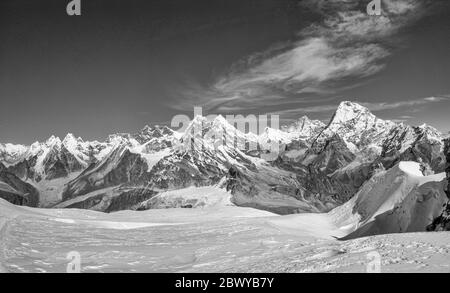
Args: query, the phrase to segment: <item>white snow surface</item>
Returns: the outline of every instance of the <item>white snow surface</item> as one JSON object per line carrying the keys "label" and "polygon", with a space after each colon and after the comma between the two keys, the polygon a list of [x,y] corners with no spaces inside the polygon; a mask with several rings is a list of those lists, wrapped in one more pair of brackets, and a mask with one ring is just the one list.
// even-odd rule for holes
{"label": "white snow surface", "polygon": [[324,123],[318,120],[312,120],[307,117],[308,116],[304,116],[299,119],[299,120],[295,122],[290,125],[282,127],[282,131],[283,130],[299,138],[311,138],[325,128],[326,126]]}
{"label": "white snow surface", "polygon": [[420,170],[420,164],[413,162],[402,162],[389,170],[378,173],[373,178],[363,185],[359,192],[347,203],[330,212],[334,222],[347,233],[352,232],[353,237],[358,237],[378,234],[425,231],[427,225],[441,213],[443,204],[448,200],[443,188],[446,183],[445,173],[428,176],[423,176]]}
{"label": "white snow surface", "polygon": [[148,166],[148,172],[150,172],[155,165],[162,159],[167,156],[169,156],[172,152],[171,148],[164,149],[158,152],[148,153],[143,150],[144,146],[140,145],[139,146],[131,148],[130,147],[130,152],[137,154],[139,154],[146,162]]}
{"label": "white snow surface", "polygon": [[[438,191],[442,174],[426,177],[420,175],[416,164],[407,162],[398,165],[392,171],[380,172],[373,181],[369,182],[353,200],[327,214],[306,214],[282,216],[254,209],[233,206],[230,202],[228,193],[215,187],[186,189],[160,194],[160,201],[193,200],[205,203],[191,209],[157,209],[140,212],[128,211],[106,214],[87,210],[67,209],[38,209],[14,206],[0,199],[0,272],[65,272],[68,262],[66,257],[69,252],[76,251],[81,254],[82,272],[362,272],[366,272],[368,265],[368,254],[376,252],[381,256],[381,272],[450,272],[450,233],[413,233],[372,236],[343,241],[335,239],[369,226],[386,210],[394,211],[393,215],[401,222],[403,213],[394,213],[399,209],[411,213],[413,218],[418,218],[435,205],[425,204],[430,201],[423,198],[419,201],[408,200],[412,194],[420,194],[419,190]],[[422,209],[416,207],[422,203]]]}
{"label": "white snow surface", "polygon": [[228,206],[234,206],[231,202],[231,194],[222,189],[215,187],[191,187],[183,189],[163,192],[148,200],[152,205],[152,209],[177,208],[188,206],[188,205],[193,208],[208,208]]}

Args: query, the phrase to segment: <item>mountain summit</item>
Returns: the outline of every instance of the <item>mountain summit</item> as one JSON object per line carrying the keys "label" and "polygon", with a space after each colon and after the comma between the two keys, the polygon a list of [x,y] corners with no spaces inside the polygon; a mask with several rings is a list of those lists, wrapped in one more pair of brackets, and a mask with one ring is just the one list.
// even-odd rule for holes
{"label": "mountain summit", "polygon": [[369,109],[359,104],[347,101],[345,101],[340,104],[323,133],[327,137],[337,134],[342,138],[350,149],[356,151],[363,151],[365,148],[370,147],[380,148],[383,142],[392,129],[396,127],[397,123],[387,120],[380,119],[371,113]]}

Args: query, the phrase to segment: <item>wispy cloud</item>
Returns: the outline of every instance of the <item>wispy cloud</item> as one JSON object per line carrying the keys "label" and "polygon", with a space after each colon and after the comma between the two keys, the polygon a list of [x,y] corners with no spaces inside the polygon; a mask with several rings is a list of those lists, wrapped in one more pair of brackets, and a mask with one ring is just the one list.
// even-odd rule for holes
{"label": "wispy cloud", "polygon": [[[235,65],[226,76],[219,77],[213,84],[206,87],[195,85],[182,103],[177,104],[180,109],[186,108],[186,104],[201,104],[212,111],[218,112],[256,109],[265,106],[302,103],[305,97],[314,98],[316,102],[324,102],[321,98],[325,94],[338,91],[349,86],[348,79],[355,85],[360,84],[364,79],[381,71],[385,66],[384,61],[392,52],[379,41],[392,36],[400,29],[410,24],[423,13],[426,1],[418,0],[384,0],[383,16],[367,16],[365,7],[367,3],[356,0],[304,0],[299,4],[322,15],[322,22],[313,24],[299,32],[299,41],[276,47],[250,57],[246,60]],[[310,111],[319,111],[324,106],[310,107]],[[386,108],[390,105],[371,105],[375,108]]]}
{"label": "wispy cloud", "polygon": [[[372,103],[353,101],[367,108],[373,112],[377,112],[381,111],[418,106],[441,102],[450,100],[445,96],[439,96],[437,97],[428,97],[419,99],[403,101],[395,102],[388,102]],[[337,104],[327,104],[327,105],[304,107],[300,107],[298,108],[279,111],[272,114],[277,114],[286,116],[293,115],[295,116],[303,114],[314,113],[322,113],[331,112],[336,110],[338,106]],[[409,116],[402,116],[401,119],[405,120],[414,118]]]}
{"label": "wispy cloud", "polygon": [[449,96],[440,96],[436,97],[432,96],[434,97],[429,97],[425,98],[426,101],[431,102],[438,102],[442,101],[447,100],[450,98]]}

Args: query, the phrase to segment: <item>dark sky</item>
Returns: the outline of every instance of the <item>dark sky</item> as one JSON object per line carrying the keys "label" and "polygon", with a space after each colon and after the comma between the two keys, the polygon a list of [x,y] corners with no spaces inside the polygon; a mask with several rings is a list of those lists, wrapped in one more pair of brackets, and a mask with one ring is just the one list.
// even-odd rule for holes
{"label": "dark sky", "polygon": [[[134,0],[129,1],[107,0],[82,0],[82,16],[68,17],[65,10],[69,0],[0,0],[0,142],[27,143],[45,139],[53,134],[63,137],[68,131],[87,139],[102,139],[112,132],[135,132],[145,125],[168,123],[176,113],[192,116],[194,105],[204,106],[207,111],[216,114],[261,114],[269,112],[280,113],[286,122],[306,114],[312,118],[326,119],[340,100],[352,100],[365,104],[381,117],[419,124],[426,122],[444,131],[450,131],[450,16],[448,0],[430,7],[413,7],[418,11],[404,11],[404,6],[390,7],[389,16],[378,21],[372,18],[373,26],[362,36],[359,30],[368,24],[355,12],[364,10],[359,6],[318,6],[310,1],[278,0]],[[397,0],[412,5],[414,0]],[[360,18],[355,21],[347,12]]]}

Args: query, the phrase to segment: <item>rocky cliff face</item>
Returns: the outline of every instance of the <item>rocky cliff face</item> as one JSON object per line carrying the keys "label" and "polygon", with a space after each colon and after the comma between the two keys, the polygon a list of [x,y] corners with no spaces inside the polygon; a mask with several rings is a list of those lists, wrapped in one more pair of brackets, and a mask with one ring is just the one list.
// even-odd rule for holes
{"label": "rocky cliff face", "polygon": [[39,203],[39,192],[31,185],[22,181],[16,176],[8,171],[4,165],[0,163],[0,197],[14,204],[28,206],[33,207],[37,207]]}
{"label": "rocky cliff face", "polygon": [[318,137],[314,144],[318,144],[319,148],[332,136],[337,135],[342,138],[347,145],[348,148],[354,152],[358,152],[362,151],[370,146],[380,146],[386,138],[387,134],[397,125],[394,122],[380,119],[371,113],[368,108],[362,106],[356,103],[346,101],[341,103],[329,123]]}
{"label": "rocky cliff face", "polygon": [[418,127],[413,127],[401,124],[392,130],[383,144],[383,150],[381,156],[381,161],[386,168],[390,168],[394,165],[401,161],[415,161],[427,166],[428,170],[438,173],[444,172],[446,159],[444,155],[444,148],[443,137],[441,133],[432,127],[425,125]]}
{"label": "rocky cliff face", "polygon": [[[152,197],[158,193],[153,189],[162,190],[155,182],[157,171],[152,171],[157,164],[162,164],[164,157],[169,155],[176,139],[174,132],[166,127],[157,127],[153,128],[147,127],[137,134],[133,135],[121,134],[112,135],[108,139],[108,143],[115,145],[107,155],[103,156],[102,160],[92,164],[78,176],[67,184],[62,194],[63,202],[56,207],[93,209],[99,211],[108,212],[132,208],[136,205]],[[183,175],[178,173],[170,177],[177,181],[183,181]],[[175,184],[177,188],[183,184]]]}
{"label": "rocky cliff face", "polygon": [[84,143],[81,139],[77,139],[69,133],[63,141],[58,138],[53,136],[43,143],[35,143],[29,147],[19,156],[16,157],[16,162],[10,163],[8,169],[12,173],[25,180],[29,179],[38,182],[45,180],[51,180],[68,176],[70,173],[82,171],[91,163],[96,160],[94,156],[104,148],[96,144],[90,144]]}
{"label": "rocky cliff face", "polygon": [[63,201],[98,190],[113,186],[117,186],[128,182],[132,182],[139,179],[148,170],[148,166],[145,160],[140,155],[132,153],[126,146],[120,145],[115,149],[106,157],[101,162],[92,165],[83,172],[75,179],[68,183],[63,193]]}
{"label": "rocky cliff face", "polygon": [[297,140],[304,140],[310,142],[320,134],[327,126],[322,122],[317,120],[310,120],[307,116],[303,116],[303,117],[291,124],[286,126],[282,126],[282,130],[293,135]]}
{"label": "rocky cliff face", "polygon": [[445,142],[445,146],[446,164],[446,170],[445,168],[446,175],[448,182],[446,193],[448,198],[450,199],[450,139],[447,139]]}
{"label": "rocky cliff face", "polygon": [[313,151],[309,152],[302,162],[292,162],[281,157],[273,164],[279,168],[293,173],[300,186],[302,186],[304,193],[307,198],[318,198],[326,204],[318,210],[324,212],[346,201],[354,195],[365,180],[362,180],[354,186],[354,181],[340,175],[346,167],[355,160],[356,156],[348,148],[345,142],[337,135],[335,135],[327,140],[321,150]]}
{"label": "rocky cliff face", "polygon": [[428,231],[450,231],[450,139],[446,139],[444,143],[445,145],[444,152],[446,156],[446,169],[445,169],[447,181],[446,188],[445,192],[449,201],[443,208],[442,214],[431,223],[427,228]]}

